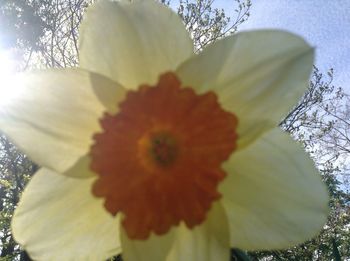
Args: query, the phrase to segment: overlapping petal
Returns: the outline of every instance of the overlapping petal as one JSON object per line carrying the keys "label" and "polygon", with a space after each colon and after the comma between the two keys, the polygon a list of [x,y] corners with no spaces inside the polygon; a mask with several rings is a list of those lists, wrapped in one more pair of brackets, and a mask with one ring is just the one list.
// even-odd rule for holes
{"label": "overlapping petal", "polygon": [[131,240],[126,233],[123,227],[120,228],[121,234],[122,253],[124,261],[150,261],[148,260],[157,261],[165,261],[168,254],[173,244],[175,234],[173,229],[164,235],[160,236],[153,234],[146,240]]}
{"label": "overlapping petal", "polygon": [[206,220],[203,224],[190,230],[182,224],[179,228],[176,229],[176,237],[173,245],[168,257],[167,257],[166,261],[177,261],[198,260],[202,261],[223,260],[229,260],[230,251],[229,238],[229,227],[227,217],[220,203],[215,203],[209,212]]}
{"label": "overlapping petal", "polygon": [[244,147],[257,138],[265,131],[276,126],[281,119],[298,101],[308,85],[309,76],[312,68],[313,58],[313,49],[301,38],[289,33],[281,31],[253,31],[249,32],[243,32],[219,41],[205,49],[204,51],[185,62],[177,71],[184,85],[191,86],[201,93],[211,90],[216,92],[223,107],[237,115],[239,120],[238,132],[240,137],[239,146]]}
{"label": "overlapping petal", "polygon": [[20,88],[21,94],[5,106],[0,108],[0,129],[13,140],[27,154],[38,164],[62,173],[68,169],[82,156],[87,152],[91,143],[91,135],[100,130],[99,119],[104,111],[109,110],[116,111],[111,101],[103,97],[113,97],[115,103],[124,91],[113,82],[102,76],[79,69],[65,69],[63,70],[51,70],[17,75],[13,83],[13,88]]}
{"label": "overlapping petal", "polygon": [[229,232],[229,227],[227,217],[223,208],[220,203],[215,203],[212,207],[205,222],[193,229],[189,229],[182,223],[177,227],[172,228],[167,234],[160,236],[153,235],[145,241],[136,240],[132,240],[128,238],[122,227],[121,229],[121,240],[123,252],[123,258],[127,261],[176,261],[199,260],[203,261],[220,260],[229,260],[230,251]]}
{"label": "overlapping petal", "polygon": [[222,184],[221,190],[223,194],[223,204],[230,220],[231,240],[231,245],[237,247],[250,250],[286,248],[309,239],[315,235],[326,221],[328,211],[327,206],[328,197],[326,189],[320,178],[312,161],[298,144],[287,134],[276,128],[266,133],[252,145],[234,154],[224,167],[229,174]]}
{"label": "overlapping petal", "polygon": [[153,84],[157,81],[160,74],[170,70],[175,70],[177,66],[193,53],[193,45],[188,33],[184,25],[178,16],[168,8],[153,1],[138,1],[131,3],[127,1],[118,2],[114,1],[100,1],[88,10],[81,27],[80,35],[80,66],[86,69],[100,73],[118,82],[127,88],[136,88],[141,84]]}
{"label": "overlapping petal", "polygon": [[23,193],[21,200],[15,212],[12,222],[12,228],[15,239],[27,250],[33,260],[63,260],[67,261],[74,260],[99,260],[103,261],[121,252],[119,236],[119,217],[114,218],[104,210],[102,201],[95,198],[90,192],[93,178],[85,179],[76,179],[67,177],[53,172],[47,169],[41,169],[36,173]]}

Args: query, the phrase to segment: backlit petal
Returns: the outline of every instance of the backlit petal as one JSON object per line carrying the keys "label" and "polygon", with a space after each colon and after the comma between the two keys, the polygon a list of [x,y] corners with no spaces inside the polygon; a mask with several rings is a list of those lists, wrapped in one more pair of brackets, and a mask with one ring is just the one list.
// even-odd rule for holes
{"label": "backlit petal", "polygon": [[124,261],[164,261],[169,251],[174,239],[174,230],[169,231],[167,234],[160,236],[153,234],[146,240],[133,240],[128,237],[123,227],[121,225],[120,229],[121,233],[121,242],[123,251],[122,254]]}
{"label": "backlit petal", "polygon": [[96,175],[97,174],[93,172],[90,167],[91,162],[91,158],[89,154],[85,154],[87,155],[84,155],[77,160],[73,166],[66,170],[63,174],[70,177],[77,178],[83,178],[92,177]]}
{"label": "backlit petal", "polygon": [[238,133],[240,138],[239,143],[240,147],[246,146],[257,138],[265,131],[277,125],[287,113],[298,101],[308,85],[309,76],[312,69],[313,59],[313,50],[302,38],[283,31],[252,31],[237,34],[219,41],[210,46],[201,53],[184,63],[178,70],[178,74],[185,85],[194,87],[200,93],[210,90],[217,92],[220,102],[224,108],[235,113],[239,118]]}
{"label": "backlit petal", "polygon": [[193,45],[188,33],[179,17],[168,8],[154,1],[138,1],[131,4],[127,1],[120,2],[104,1],[100,1],[88,10],[82,25],[80,33],[80,66],[89,70],[97,72],[117,81],[127,88],[135,88],[142,84],[152,84],[156,82],[160,74],[170,70],[175,70],[177,66],[193,53]]}
{"label": "backlit petal", "polygon": [[26,250],[33,260],[63,260],[67,261],[72,260],[104,260],[121,252],[119,237],[119,218],[114,218],[103,208],[102,201],[93,197],[90,191],[93,178],[89,179],[74,179],[57,174],[46,169],[41,169],[36,173],[23,193],[20,203],[15,212],[12,222],[12,230],[15,238]]}
{"label": "backlit petal", "polygon": [[113,109],[112,100],[117,101],[122,91],[115,83],[102,76],[77,69],[64,69],[20,74],[14,79],[13,88],[20,88],[20,94],[13,100],[0,108],[0,129],[12,139],[27,154],[38,164],[61,173],[68,169],[82,156],[87,152],[92,141],[92,134],[101,129],[98,120],[105,110],[116,111],[116,103]]}
{"label": "backlit petal", "polygon": [[194,261],[209,261],[216,260],[220,261],[229,260],[230,251],[229,238],[229,230],[227,217],[220,203],[216,203],[212,207],[205,222],[194,229],[190,230],[182,224],[176,230],[176,238],[174,244],[166,261],[185,261],[189,260]]}
{"label": "backlit petal", "polygon": [[228,174],[222,185],[221,190],[223,197],[222,201],[229,218],[231,234],[231,246],[249,250],[286,248],[301,243],[314,236],[322,227],[326,220],[328,211],[327,203],[328,195],[325,187],[312,161],[303,150],[290,136],[276,128],[265,134],[252,145],[234,154],[224,166]]}

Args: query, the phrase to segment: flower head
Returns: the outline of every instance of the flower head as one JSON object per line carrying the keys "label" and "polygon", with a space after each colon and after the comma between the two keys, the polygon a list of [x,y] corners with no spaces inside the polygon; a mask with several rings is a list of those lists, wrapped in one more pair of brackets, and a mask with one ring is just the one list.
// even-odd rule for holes
{"label": "flower head", "polygon": [[202,223],[205,219],[212,202],[220,197],[217,188],[218,183],[225,177],[225,172],[221,169],[222,162],[228,159],[236,144],[237,137],[236,133],[237,119],[233,114],[222,110],[214,93],[210,92],[199,96],[190,88],[180,87],[180,83],[174,73],[167,73],[160,76],[160,80],[157,86],[141,86],[138,91],[130,91],[125,99],[120,105],[120,111],[115,115],[105,114],[101,121],[103,132],[94,136],[95,142],[91,150],[91,169],[100,176],[93,186],[93,195],[106,198],[105,205],[106,209],[115,216],[119,211],[125,214],[123,225],[130,238],[135,239],[145,239],[149,237],[151,231],[161,235],[169,231],[172,226],[177,225],[182,221],[190,228]]}
{"label": "flower head", "polygon": [[34,160],[43,167],[34,176],[24,192],[12,222],[14,236],[35,260],[102,260],[122,252],[125,260],[228,260],[230,247],[249,249],[272,249],[289,247],[313,236],[325,222],[327,211],[327,193],[313,164],[301,147],[277,127],[278,123],[302,95],[307,85],[313,62],[313,49],[299,37],[283,31],[257,31],[241,33],[220,40],[195,56],[191,40],[180,19],[167,8],[150,0],[130,2],[99,1],[87,11],[80,33],[80,68],[75,68],[27,73],[18,77],[18,82],[27,92],[0,110],[0,128],[7,134]]}

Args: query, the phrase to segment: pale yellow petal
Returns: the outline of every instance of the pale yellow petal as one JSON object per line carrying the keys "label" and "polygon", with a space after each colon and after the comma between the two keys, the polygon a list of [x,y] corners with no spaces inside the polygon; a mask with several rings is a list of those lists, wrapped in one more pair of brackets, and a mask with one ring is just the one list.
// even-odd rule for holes
{"label": "pale yellow petal", "polygon": [[290,33],[279,31],[266,31],[259,31],[243,32],[219,41],[205,49],[203,52],[184,63],[177,71],[183,83],[194,88],[200,93],[212,90],[218,94],[220,102],[224,108],[235,113],[239,120],[238,133],[240,138],[238,142],[240,147],[246,146],[268,129],[276,126],[287,113],[298,101],[307,88],[313,62],[313,49],[301,38]]}
{"label": "pale yellow petal", "polygon": [[90,72],[90,77],[91,85],[93,89],[95,94],[101,103],[105,106],[105,110],[112,114],[116,114],[119,109],[119,103],[125,99],[127,92],[125,88],[118,83],[114,81],[99,74],[94,73]]}
{"label": "pale yellow petal", "polygon": [[97,174],[93,172],[90,167],[91,162],[91,158],[89,154],[85,155],[84,155],[77,160],[73,166],[66,170],[63,174],[70,177],[77,178],[83,178],[92,177],[96,175]]}
{"label": "pale yellow petal", "polygon": [[224,261],[229,260],[230,253],[229,234],[229,229],[226,215],[220,203],[215,203],[210,211],[209,211],[207,219],[204,223],[191,230],[187,228],[183,223],[176,229],[175,240],[174,244],[166,261],[189,261],[187,260],[196,261]]}
{"label": "pale yellow petal", "polygon": [[90,192],[92,183],[95,179],[74,179],[57,174],[46,169],[41,169],[34,176],[26,188],[12,220],[12,228],[13,234],[16,240],[29,254],[33,260],[43,261],[52,260],[62,261],[79,260],[92,260],[90,261],[104,260],[121,252],[119,237],[119,218],[114,218],[104,209],[102,199],[96,199]]}
{"label": "pale yellow petal", "polygon": [[[62,70],[50,70],[17,75],[13,82],[13,88],[19,88],[19,95],[11,101],[0,107],[0,129],[14,141],[32,160],[41,165],[61,173],[70,168],[78,158],[86,154],[92,141],[92,135],[100,130],[99,119],[105,110],[116,111],[116,104],[113,108],[112,96],[115,102],[121,97],[122,90],[113,82],[102,76],[77,69],[66,69]],[[111,98],[102,99],[107,96]]]}
{"label": "pale yellow petal", "polygon": [[164,261],[169,252],[173,242],[174,238],[174,228],[165,235],[158,236],[153,234],[146,240],[133,240],[128,237],[122,226],[120,229],[121,233],[122,255],[124,261]]}
{"label": "pale yellow petal", "polygon": [[97,72],[117,81],[127,88],[135,88],[144,83],[152,84],[156,82],[160,74],[170,70],[175,70],[179,64],[189,57],[193,52],[193,45],[188,33],[180,18],[168,8],[154,1],[139,1],[131,3],[127,1],[119,2],[105,1],[98,2],[89,9],[82,24],[80,32],[80,66],[89,70]]}
{"label": "pale yellow petal", "polygon": [[328,210],[328,193],[312,161],[304,151],[300,144],[296,143],[290,136],[276,128],[264,134],[259,140],[243,150],[236,152],[224,166],[228,174],[220,189],[223,194],[222,202],[229,219],[231,234],[231,246],[249,250],[274,249],[287,248],[310,239],[318,233],[326,221]]}

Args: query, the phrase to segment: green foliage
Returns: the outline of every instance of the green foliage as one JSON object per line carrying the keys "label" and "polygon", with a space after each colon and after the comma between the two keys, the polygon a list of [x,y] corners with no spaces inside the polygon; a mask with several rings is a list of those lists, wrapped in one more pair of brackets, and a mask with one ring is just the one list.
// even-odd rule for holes
{"label": "green foliage", "polygon": [[37,166],[27,158],[24,154],[20,153],[17,149],[8,139],[1,135],[0,138],[0,236],[0,260],[14,260],[15,257],[20,257],[25,255],[13,239],[10,228],[10,224],[13,212],[19,200],[22,191],[25,185],[28,181],[33,173],[37,170]]}

